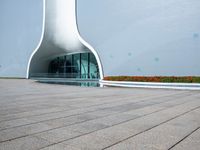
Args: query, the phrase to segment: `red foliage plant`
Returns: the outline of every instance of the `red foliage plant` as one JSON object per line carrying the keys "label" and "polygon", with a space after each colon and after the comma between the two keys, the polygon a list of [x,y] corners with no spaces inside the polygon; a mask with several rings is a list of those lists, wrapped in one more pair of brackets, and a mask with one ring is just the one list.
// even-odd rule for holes
{"label": "red foliage plant", "polygon": [[179,77],[175,76],[107,76],[109,77],[105,77],[104,80],[113,81],[126,81],[143,82],[170,82],[168,83],[173,82],[190,83],[200,83],[200,77],[190,76],[183,76]]}

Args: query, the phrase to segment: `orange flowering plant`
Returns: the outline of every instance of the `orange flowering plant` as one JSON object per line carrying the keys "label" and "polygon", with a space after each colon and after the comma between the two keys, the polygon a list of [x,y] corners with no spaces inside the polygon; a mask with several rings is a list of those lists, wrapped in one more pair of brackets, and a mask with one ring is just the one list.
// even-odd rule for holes
{"label": "orange flowering plant", "polygon": [[200,83],[200,77],[194,76],[107,76],[109,77],[105,77],[104,80],[113,81],[125,81],[142,82],[157,82],[174,83]]}

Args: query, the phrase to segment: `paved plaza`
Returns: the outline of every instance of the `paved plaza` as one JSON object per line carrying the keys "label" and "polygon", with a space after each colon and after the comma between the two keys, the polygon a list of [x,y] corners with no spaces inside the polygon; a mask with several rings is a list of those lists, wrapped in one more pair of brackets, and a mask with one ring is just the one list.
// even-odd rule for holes
{"label": "paved plaza", "polygon": [[93,87],[83,87],[62,85],[46,84],[38,83],[32,80],[18,79],[0,79],[0,150],[104,150],[166,150],[170,149],[175,150],[200,150],[200,91],[173,90],[155,89],[129,88],[117,88],[107,87],[103,88]]}

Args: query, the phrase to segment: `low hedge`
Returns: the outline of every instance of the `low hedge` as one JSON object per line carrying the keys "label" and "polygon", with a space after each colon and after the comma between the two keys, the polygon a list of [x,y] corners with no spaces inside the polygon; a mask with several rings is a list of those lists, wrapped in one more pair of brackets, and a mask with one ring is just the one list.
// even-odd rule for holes
{"label": "low hedge", "polygon": [[143,82],[156,82],[173,83],[200,83],[200,77],[194,76],[185,76],[181,77],[173,76],[107,76],[109,77],[105,77],[104,80],[113,81],[126,81]]}

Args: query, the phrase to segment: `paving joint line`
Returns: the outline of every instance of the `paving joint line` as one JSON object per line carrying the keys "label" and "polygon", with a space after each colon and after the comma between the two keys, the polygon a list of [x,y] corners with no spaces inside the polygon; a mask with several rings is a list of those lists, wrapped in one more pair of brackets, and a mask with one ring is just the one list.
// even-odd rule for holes
{"label": "paving joint line", "polygon": [[[63,126],[58,127],[47,130],[44,131],[31,134],[29,134],[22,136],[11,139],[5,140],[0,142],[0,143],[4,143],[5,142],[14,140],[20,138],[24,137],[38,134],[46,132],[57,129],[65,127],[73,126],[73,125],[80,124],[88,121],[83,121],[79,123],[70,124],[72,125]],[[155,113],[160,112],[164,110],[166,110],[172,108],[172,107],[169,108],[165,108],[152,112],[148,114],[144,115],[131,119],[115,124],[111,126],[106,127],[99,130],[101,130],[102,130],[106,128],[108,128],[121,124],[137,119],[150,115]],[[93,132],[98,131],[98,130],[96,130],[85,134],[79,135],[79,136],[68,139],[68,140],[72,139],[85,135],[89,134]],[[178,104],[174,106],[173,107],[174,107],[185,104],[185,103],[189,103],[188,102],[184,102],[179,104]],[[107,116],[103,116],[105,117],[100,117],[102,118],[109,117]],[[92,120],[96,120],[97,119],[92,119]],[[87,120],[90,121],[91,121],[91,120]],[[163,103],[165,103],[164,101]]]}
{"label": "paving joint line", "polygon": [[[121,99],[120,99],[117,101],[108,102],[104,103],[91,105],[84,107],[85,108],[93,107],[94,106],[98,106],[102,105],[116,102],[121,101]],[[22,113],[31,112],[29,111],[23,111],[21,112],[13,113],[9,114],[11,113],[3,114],[0,115],[9,115]],[[39,110],[48,109],[46,108],[40,108],[42,109],[37,109]],[[125,100],[131,100],[129,98]],[[83,107],[81,107],[76,108],[79,109]],[[73,110],[77,110],[75,109],[70,109]],[[139,97],[134,97],[137,98]],[[143,99],[145,98],[144,96]],[[123,98],[122,96],[121,98]],[[70,111],[69,109],[68,111]],[[61,110],[60,112],[62,112]],[[52,113],[54,113],[53,111]],[[172,94],[172,96],[173,96],[173,95]],[[55,108],[55,107],[54,106],[54,108]],[[58,108],[59,108],[59,107],[58,106]],[[65,111],[65,110],[64,109],[64,111]],[[11,120],[12,120],[12,119],[11,118]]]}
{"label": "paving joint line", "polygon": [[[99,111],[106,109],[109,109],[107,108],[102,108],[95,110],[91,111],[87,111],[82,113],[76,114],[71,115],[57,118],[49,119],[36,122],[26,124],[18,126],[8,128],[0,129],[0,132],[6,130],[16,128],[30,125],[35,124],[42,123],[48,121],[59,119],[67,118],[80,115],[94,112]],[[155,105],[164,103],[172,101],[174,99],[169,99],[171,100],[163,101],[159,102],[154,104],[143,107],[144,108],[149,106],[153,106]],[[106,117],[120,113],[128,112],[130,111],[123,111],[122,112],[118,112],[105,116],[102,117]],[[136,104],[143,103],[149,100],[144,99],[146,100],[140,101],[138,101],[131,104]],[[103,118],[101,117],[93,119],[86,120],[88,121]],[[189,96],[191,95],[187,95],[187,97]],[[13,119],[16,120],[18,119]],[[121,106],[120,104],[119,106]],[[61,112],[63,112],[62,110]],[[48,112],[47,114],[49,114]],[[11,119],[10,121],[12,121]],[[1,124],[1,120],[0,122]],[[4,122],[3,120],[2,122]]]}
{"label": "paving joint line", "polygon": [[200,106],[196,107],[186,112],[181,114],[169,119],[154,126],[145,130],[134,135],[128,137],[113,144],[102,149],[103,150],[105,150],[111,147],[113,147],[113,146],[118,144],[129,139],[141,134],[150,130],[152,130],[152,129],[157,127],[168,122],[173,120],[179,117],[191,112],[195,110],[200,108]]}
{"label": "paving joint line", "polygon": [[[70,138],[66,140],[64,140],[50,144],[50,145],[43,147],[38,150],[40,150],[47,147],[58,144],[62,143],[66,141],[67,141],[83,136],[93,133],[97,131],[103,130],[107,128],[111,128],[111,127],[125,123],[131,121],[147,116],[152,115],[152,114],[166,110],[168,109],[165,108],[151,113],[149,113],[149,114],[134,118],[134,119],[129,120],[119,123],[103,128],[99,130],[92,131],[81,135]],[[168,119],[168,120],[161,123],[148,129],[138,133],[132,136],[120,141],[121,142],[118,142],[112,145],[102,149],[103,150],[104,150],[117,144],[123,142],[123,141],[138,135],[154,128],[169,121],[174,119],[189,112],[194,110],[200,108],[200,106],[196,107],[190,110],[175,117]],[[65,144],[65,145],[69,146],[66,144]],[[183,104],[180,104],[180,106],[181,105]],[[179,106],[179,105],[175,105],[178,106]],[[184,104],[186,103],[182,103]]]}
{"label": "paving joint line", "polygon": [[200,127],[197,127],[197,128],[184,137],[179,141],[170,147],[168,150],[170,150],[183,141],[195,132],[200,129]]}
{"label": "paving joint line", "polygon": [[[79,108],[69,110],[65,109],[67,110],[58,111],[47,113],[35,115],[28,116],[22,117],[11,119],[5,120],[1,120],[0,123],[3,122],[7,121],[11,121],[24,118],[28,117],[39,116],[45,115],[47,114],[51,114],[56,113],[63,112],[67,111],[66,112],[75,110],[80,109],[81,109],[81,107],[77,107]],[[98,106],[109,104],[111,104],[122,100],[120,99],[121,100],[106,103],[91,105],[83,108],[88,108]],[[172,94],[168,96],[169,95],[165,95],[164,97],[178,96],[180,95],[182,97],[182,93],[180,94],[180,93],[178,94]],[[143,97],[140,102],[148,101],[148,98],[145,98]],[[188,93],[185,95],[183,96],[187,96],[187,97],[192,95],[194,94]],[[158,96],[154,97],[154,98],[158,99],[163,97],[163,96]],[[40,109],[38,110],[41,110],[46,109],[44,108]],[[125,99],[128,101],[131,99]],[[23,113],[25,112],[21,112],[19,113]],[[29,112],[28,110],[27,112]]]}

